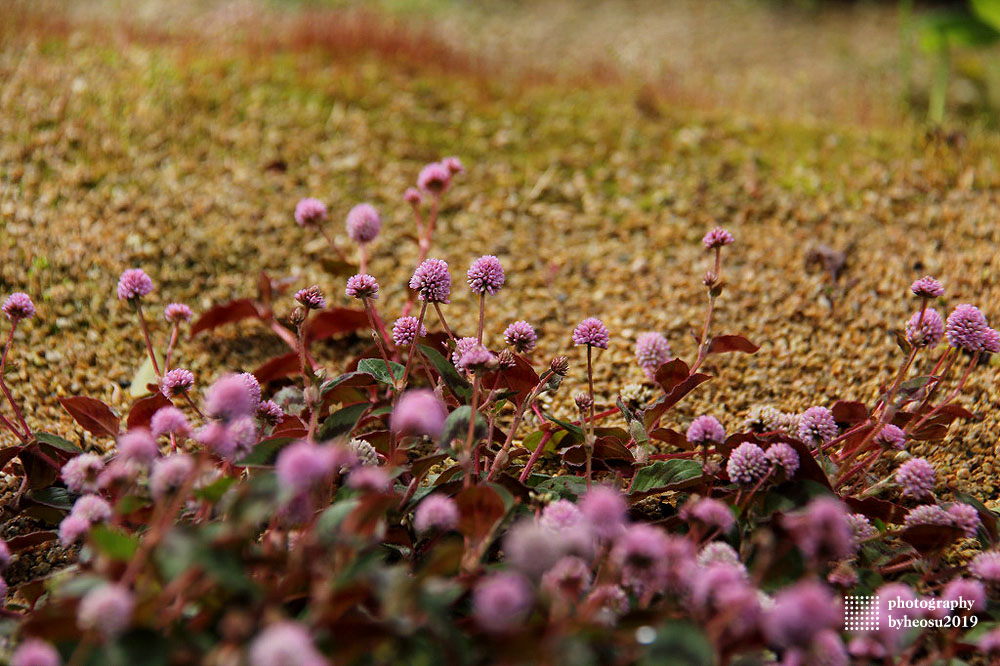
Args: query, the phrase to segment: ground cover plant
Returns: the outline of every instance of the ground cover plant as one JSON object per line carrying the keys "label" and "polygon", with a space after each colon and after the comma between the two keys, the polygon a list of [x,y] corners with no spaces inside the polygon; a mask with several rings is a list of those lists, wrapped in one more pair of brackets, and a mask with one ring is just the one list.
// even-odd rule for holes
{"label": "ground cover plant", "polygon": [[[153,47],[135,37],[119,50],[94,45],[74,30],[2,52],[0,207],[9,257],[2,274],[4,360],[0,395],[6,592],[0,658],[22,663],[625,663],[991,663],[996,614],[994,445],[996,342],[973,303],[995,318],[992,144],[973,134],[969,146],[859,138],[848,133],[705,119],[618,92],[519,89],[515,99],[455,72],[428,79],[372,61],[342,63],[311,51],[247,57],[208,26],[211,58],[186,41]],[[887,611],[880,631],[846,630],[845,614],[874,592],[907,604]],[[394,58],[441,53],[415,39]],[[893,627],[903,617],[951,626]]]}
{"label": "ground cover plant", "polygon": [[[5,612],[18,643],[11,663],[231,663],[270,664],[476,662],[633,663],[675,658],[684,663],[946,663],[1000,653],[996,590],[1000,577],[996,514],[968,494],[936,495],[934,465],[904,453],[915,441],[940,441],[955,421],[977,417],[954,402],[984,360],[1000,351],[1000,339],[976,305],[959,304],[945,318],[937,307],[946,287],[930,275],[910,285],[914,314],[898,328],[898,369],[873,403],[845,399],[792,414],[767,405],[756,406],[727,431],[714,414],[700,414],[681,432],[663,426],[664,415],[713,376],[701,371],[708,356],[760,351],[747,337],[714,329],[713,310],[729,292],[725,257],[739,251],[739,240],[720,226],[703,235],[705,310],[693,359],[674,358],[669,340],[654,331],[636,336],[635,358],[654,394],[649,400],[619,392],[615,405],[597,404],[593,372],[614,333],[595,315],[564,332],[565,344],[585,348],[585,365],[536,356],[537,332],[528,320],[511,321],[497,340],[486,336],[492,301],[510,296],[505,268],[495,255],[474,258],[460,283],[449,263],[434,257],[434,232],[450,187],[466,170],[456,157],[426,165],[400,203],[411,208],[419,252],[401,313],[379,311],[379,279],[362,271],[341,282],[356,308],[328,308],[322,287],[314,284],[290,293],[262,277],[260,299],[217,304],[197,317],[185,303],[167,304],[160,332],[144,302],[157,287],[142,267],[124,270],[115,290],[122,307],[131,310],[152,370],[147,396],[136,401],[122,421],[105,402],[85,396],[62,397],[62,405],[92,436],[116,440],[108,455],[90,453],[26,420],[13,387],[0,378],[9,413],[0,422],[20,443],[2,451],[24,471],[13,509],[59,518],[58,530],[29,533],[4,544],[5,562],[21,547],[55,538],[80,550],[75,567],[21,584]],[[207,332],[245,318],[263,319],[291,350],[252,373],[225,374],[206,385],[184,367],[181,329]],[[294,205],[294,222],[328,239],[337,261],[366,263],[383,221],[375,207],[361,202],[348,212],[345,229],[356,249],[337,246],[325,203],[310,197]],[[321,370],[309,349],[316,336],[328,329],[364,331],[373,341],[338,377]],[[844,632],[842,599],[871,594],[901,600],[903,609],[874,605],[881,627]],[[16,355],[15,331],[37,313],[30,295],[17,292],[3,302],[9,329],[1,363]],[[575,394],[576,419],[556,419],[539,399],[575,374],[587,388]],[[478,327],[457,331],[447,324],[453,290],[469,289],[476,299]],[[975,540],[980,551],[965,568],[947,554],[962,540]],[[649,505],[647,497],[672,495],[672,505]],[[536,427],[523,428],[525,414],[534,414]]]}

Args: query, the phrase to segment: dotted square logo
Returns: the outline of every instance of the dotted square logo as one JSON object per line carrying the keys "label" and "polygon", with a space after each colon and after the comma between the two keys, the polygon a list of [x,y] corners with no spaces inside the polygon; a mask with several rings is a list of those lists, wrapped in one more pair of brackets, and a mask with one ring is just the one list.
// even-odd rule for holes
{"label": "dotted square logo", "polygon": [[865,595],[844,596],[844,629],[848,631],[865,632],[878,630],[881,616],[880,597]]}

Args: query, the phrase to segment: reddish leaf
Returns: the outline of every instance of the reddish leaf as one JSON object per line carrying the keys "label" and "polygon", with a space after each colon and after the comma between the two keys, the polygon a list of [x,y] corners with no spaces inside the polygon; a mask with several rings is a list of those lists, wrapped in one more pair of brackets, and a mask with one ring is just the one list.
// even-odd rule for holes
{"label": "reddish leaf", "polygon": [[482,385],[488,389],[492,387],[499,376],[498,388],[513,391],[515,395],[511,396],[516,405],[524,401],[539,382],[539,376],[529,362],[519,355],[514,355],[515,367],[496,372],[490,372],[483,376]]}
{"label": "reddish leaf", "polygon": [[284,437],[303,438],[307,435],[308,431],[307,427],[299,417],[291,414],[284,414],[281,421],[275,427],[270,437],[275,438]]}
{"label": "reddish leaf", "polygon": [[655,381],[662,387],[665,392],[669,394],[674,388],[688,377],[690,373],[689,368],[685,362],[678,357],[661,365],[657,370],[655,374]]}
{"label": "reddish leaf", "polygon": [[347,516],[342,524],[341,531],[350,535],[367,539],[372,537],[388,509],[398,504],[400,498],[391,494],[383,494],[369,493],[362,497],[357,507]]}
{"label": "reddish leaf", "polygon": [[667,411],[675,405],[696,387],[712,378],[708,374],[696,373],[688,377],[675,386],[667,395],[663,396],[653,403],[644,415],[645,424],[648,428],[658,420]]}
{"label": "reddish leaf", "polygon": [[260,271],[258,278],[258,301],[265,307],[269,309],[271,308],[273,293],[272,281],[265,271]]}
{"label": "reddish leaf", "polygon": [[938,410],[938,414],[948,416],[954,418],[960,418],[969,420],[980,421],[984,420],[982,416],[972,412],[957,404],[952,403],[944,406]]}
{"label": "reddish leaf", "polygon": [[832,411],[835,421],[840,424],[850,426],[867,420],[869,416],[868,410],[864,404],[860,402],[848,401],[838,401],[833,406]]}
{"label": "reddish leaf", "polygon": [[964,532],[960,528],[948,525],[914,525],[902,531],[900,538],[922,554],[938,552],[955,542],[964,536]]}
{"label": "reddish leaf", "polygon": [[463,490],[456,498],[460,511],[459,530],[462,534],[476,541],[481,541],[489,536],[495,527],[506,513],[504,501],[496,491],[483,483]]}
{"label": "reddish leaf", "polygon": [[939,441],[944,439],[947,434],[947,426],[929,422],[923,425],[917,430],[909,435],[914,439],[918,441]]}
{"label": "reddish leaf", "polygon": [[265,362],[257,368],[252,373],[257,379],[260,384],[265,384],[269,382],[298,374],[300,371],[300,362],[299,355],[295,352],[291,352],[272,358]]}
{"label": "reddish leaf", "polygon": [[888,501],[873,497],[861,499],[852,497],[843,498],[853,512],[862,514],[869,518],[875,518],[887,523],[900,523],[906,511],[903,507]]}
{"label": "reddish leaf", "polygon": [[256,304],[251,299],[237,299],[221,305],[214,306],[200,316],[192,326],[190,334],[192,338],[204,331],[210,330],[222,325],[239,321],[249,318],[261,319],[261,316]]}
{"label": "reddish leaf", "polygon": [[738,335],[723,335],[715,337],[711,341],[707,353],[711,354],[737,352],[743,353],[754,354],[759,350],[759,346],[755,345],[746,338]]}
{"label": "reddish leaf", "polygon": [[344,308],[334,308],[320,311],[310,317],[306,325],[306,336],[308,341],[323,340],[338,334],[352,332],[369,326],[367,315],[363,310]]}
{"label": "reddish leaf", "polygon": [[7,539],[6,543],[9,549],[13,553],[17,553],[37,545],[58,539],[58,533],[54,531],[36,531],[30,533],[24,534]]}
{"label": "reddish leaf", "polygon": [[693,447],[684,435],[668,428],[657,428],[649,433],[650,438],[658,440],[685,450],[691,450]]}
{"label": "reddish leaf", "polygon": [[[634,464],[634,456],[621,442],[614,438],[604,437],[595,442],[592,459],[592,463],[597,469],[604,468],[611,470],[618,469],[630,469]],[[567,449],[563,455],[563,460],[566,464],[577,467],[586,465],[586,451],[582,445],[577,445]]]}
{"label": "reddish leaf", "polygon": [[15,458],[20,454],[24,447],[20,445],[13,445],[0,449],[0,470],[3,470],[9,461]]}
{"label": "reddish leaf", "polygon": [[160,393],[158,392],[134,402],[128,414],[127,421],[127,428],[130,430],[134,428],[148,428],[151,419],[155,412],[164,407],[172,406],[172,403]]}
{"label": "reddish leaf", "polygon": [[120,426],[120,420],[113,412],[110,407],[101,401],[93,398],[82,396],[75,396],[66,398],[59,398],[60,403],[82,427],[97,436],[103,436],[118,437]]}

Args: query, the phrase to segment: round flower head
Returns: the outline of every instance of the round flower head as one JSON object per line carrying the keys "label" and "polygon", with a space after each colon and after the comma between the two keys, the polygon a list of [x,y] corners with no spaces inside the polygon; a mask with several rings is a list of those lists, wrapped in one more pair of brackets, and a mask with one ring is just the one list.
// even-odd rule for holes
{"label": "round flower head", "polygon": [[476,260],[470,267],[467,273],[467,281],[473,293],[494,295],[501,289],[505,281],[505,275],[502,265],[498,258],[492,255],[485,255]]}
{"label": "round flower head", "polygon": [[731,244],[735,241],[733,237],[728,231],[721,227],[715,227],[703,236],[702,242],[707,249],[712,249],[719,248],[725,245]]}
{"label": "round flower head", "polygon": [[442,193],[448,186],[450,182],[452,174],[448,167],[440,163],[434,162],[423,167],[418,176],[417,183],[419,188],[437,195]]}
{"label": "round flower head", "polygon": [[988,327],[985,317],[977,307],[969,304],[959,304],[948,317],[946,324],[946,336],[951,346],[968,351],[981,351],[983,344],[984,335]]}
{"label": "round flower head", "polygon": [[447,168],[451,174],[459,174],[465,172],[465,168],[458,157],[450,156],[442,159],[441,164]]}
{"label": "round flower head", "polygon": [[455,501],[449,497],[438,493],[427,496],[418,506],[415,513],[413,524],[417,532],[424,533],[432,531],[448,531],[457,527],[459,519],[459,510]]}
{"label": "round flower head", "polygon": [[982,635],[979,639],[976,645],[983,654],[993,656],[1000,655],[1000,628],[996,628]]}
{"label": "round flower head", "polygon": [[153,284],[151,279],[142,269],[127,269],[121,275],[117,287],[117,295],[120,300],[134,300],[148,295],[153,289]]}
{"label": "round flower head", "polygon": [[94,492],[98,489],[98,479],[105,466],[101,457],[95,454],[85,453],[72,458],[61,468],[61,476],[67,488],[75,493]]}
{"label": "round flower head", "polygon": [[10,666],[58,666],[62,663],[58,651],[50,644],[36,638],[28,638],[19,645],[11,657]]}
{"label": "round flower head", "polygon": [[431,258],[426,260],[417,267],[409,282],[410,288],[418,292],[418,298],[429,303],[449,303],[451,284],[451,278],[448,268],[448,264],[443,260]]}
{"label": "round flower head", "polygon": [[542,527],[555,531],[571,528],[581,524],[584,518],[580,510],[570,501],[561,499],[547,505],[540,516],[539,523]]}
{"label": "round flower head", "polygon": [[693,420],[688,429],[686,435],[687,440],[691,443],[697,445],[706,445],[710,443],[722,444],[726,438],[725,430],[718,420],[714,416],[708,415],[701,415]]}
{"label": "round flower head", "polygon": [[934,467],[926,460],[922,458],[913,458],[903,463],[897,470],[895,477],[896,482],[901,486],[903,496],[915,499],[931,498],[936,480],[936,473]]}
{"label": "round flower head", "polygon": [[392,337],[393,341],[396,346],[408,346],[414,342],[417,338],[427,336],[427,329],[420,323],[417,317],[411,316],[404,316],[395,321],[392,328]]}
{"label": "round flower head", "polygon": [[325,204],[317,199],[313,198],[305,198],[297,202],[294,213],[294,218],[299,225],[305,227],[314,226],[327,219],[327,210]]}
{"label": "round flower head", "polygon": [[603,349],[607,349],[609,341],[609,331],[601,320],[593,317],[590,317],[583,320],[574,330],[572,338],[575,345],[587,345]]}
{"label": "round flower head", "polygon": [[416,389],[405,392],[398,399],[391,416],[391,429],[397,433],[404,434],[425,435],[435,439],[441,435],[447,414],[445,406],[432,391],[425,389]]}
{"label": "round flower head", "polygon": [[215,455],[224,459],[229,459],[235,457],[238,446],[234,436],[227,425],[221,422],[212,422],[198,429],[194,434],[194,439]]}
{"label": "round flower head", "polygon": [[117,584],[106,584],[93,589],[84,596],[80,603],[77,613],[78,626],[84,630],[95,630],[101,634],[107,639],[113,638],[123,633],[129,627],[135,603],[131,592],[124,586]]}
{"label": "round flower head", "polygon": [[154,463],[149,479],[150,492],[154,499],[161,499],[183,486],[184,482],[189,478],[194,469],[194,461],[189,455],[181,453],[160,458]]}
{"label": "round flower head", "polygon": [[636,358],[646,377],[651,380],[655,377],[656,372],[662,364],[669,360],[671,353],[671,348],[663,335],[655,332],[648,332],[639,335],[636,342]]}
{"label": "round flower head", "polygon": [[716,528],[721,532],[725,533],[732,527],[735,521],[729,506],[718,500],[707,498],[701,498],[681,510],[681,517],[686,521],[697,521],[712,528]]}
{"label": "round flower head", "polygon": [[422,196],[419,191],[419,190],[413,187],[409,187],[404,193],[403,197],[405,201],[415,207],[419,205],[422,201]]}
{"label": "round flower head", "polygon": [[3,311],[9,319],[16,322],[34,317],[36,310],[31,298],[27,294],[20,292],[16,292],[7,297],[2,307]]}
{"label": "round flower head", "polygon": [[769,446],[765,453],[775,470],[779,468],[784,471],[786,478],[791,478],[799,468],[800,464],[800,459],[798,454],[793,447],[786,443],[782,442],[778,442]]}
{"label": "round flower head", "polygon": [[804,555],[819,562],[843,559],[852,555],[856,547],[848,511],[843,503],[831,497],[820,497],[811,501],[802,512],[785,516],[784,525],[792,534],[797,545]]}
{"label": "round flower head", "polygon": [[181,368],[176,368],[165,373],[161,380],[161,392],[167,398],[171,398],[181,396],[192,388],[194,383],[194,375],[188,370]]}
{"label": "round flower head", "polygon": [[245,372],[237,375],[245,384],[255,406],[259,404],[262,398],[262,390],[260,384],[255,375],[249,372]]}
{"label": "round flower head", "polygon": [[517,574],[509,573],[498,573],[483,579],[476,587],[473,594],[473,614],[478,624],[486,631],[492,633],[504,633],[513,629],[523,621],[531,607],[532,601],[531,590],[526,580]]}
{"label": "round flower head", "polygon": [[381,228],[381,220],[375,207],[367,203],[363,203],[355,206],[349,211],[346,222],[347,235],[355,242],[361,244],[369,243],[377,237]]}
{"label": "round flower head", "polygon": [[348,279],[345,292],[348,297],[359,299],[377,299],[379,296],[379,284],[373,276],[366,274],[356,274]]}
{"label": "round flower head", "polygon": [[126,461],[133,461],[146,466],[159,456],[158,447],[150,432],[143,428],[136,428],[120,436],[117,441],[119,458]]}
{"label": "round flower head", "polygon": [[765,617],[765,631],[770,641],[783,647],[808,648],[820,632],[837,627],[843,616],[831,592],[819,582],[805,581],[796,584],[779,592],[775,597],[774,604]]}
{"label": "round flower head", "polygon": [[760,433],[774,432],[784,430],[787,423],[786,422],[785,414],[773,406],[768,405],[758,406],[751,407],[742,425],[742,429]]}
{"label": "round flower head", "polygon": [[902,429],[897,426],[890,424],[886,424],[873,439],[875,443],[884,448],[898,450],[903,450],[905,447],[905,434]]}
{"label": "round flower head", "polygon": [[802,414],[799,421],[798,436],[802,441],[815,447],[825,444],[835,438],[839,432],[832,412],[827,407],[816,406],[808,409]]}
{"label": "round flower head", "polygon": [[276,476],[281,487],[290,494],[298,492],[320,484],[332,474],[333,470],[329,464],[330,459],[323,448],[305,440],[301,440],[288,445],[282,449],[277,458],[275,466]]}
{"label": "round flower head", "polygon": [[853,543],[856,545],[863,541],[878,535],[878,530],[872,525],[870,521],[865,515],[858,513],[852,513],[847,516],[848,524],[851,530]]}
{"label": "round flower head", "polygon": [[281,621],[267,627],[250,644],[248,655],[249,666],[325,666],[328,662],[315,647],[307,628],[297,622]]}
{"label": "round flower head", "polygon": [[580,558],[575,556],[568,556],[561,559],[541,577],[541,589],[553,596],[561,596],[573,601],[577,600],[591,585],[592,576],[589,565]]}
{"label": "round flower head", "polygon": [[[320,310],[324,308],[326,304],[325,297],[321,289],[317,285],[313,285],[295,292],[295,300],[308,310]],[[350,286],[350,279],[348,283]]]}
{"label": "round flower head", "polygon": [[912,527],[920,525],[951,525],[953,522],[952,518],[945,509],[940,506],[933,504],[927,504],[918,506],[909,511],[904,518],[903,523],[905,527]]}
{"label": "round flower head", "polygon": [[233,461],[241,459],[252,451],[258,440],[258,433],[256,421],[252,416],[243,416],[228,424],[228,428],[231,434],[235,447],[231,458]]}
{"label": "round flower head", "polygon": [[0,540],[0,571],[4,571],[10,566],[11,560],[11,555],[9,547],[6,541]]}
{"label": "round flower head", "polygon": [[968,504],[958,502],[950,505],[947,510],[953,524],[963,530],[966,536],[970,538],[975,536],[981,523],[981,519],[976,508]]}
{"label": "round flower head", "polygon": [[933,347],[941,340],[945,332],[945,324],[939,312],[933,308],[928,308],[922,312],[915,312],[907,322],[905,332],[906,340],[915,347]]}
{"label": "round flower head", "polygon": [[281,422],[284,412],[278,404],[272,400],[259,402],[256,412],[256,417],[266,424],[273,426]]}
{"label": "round flower head", "polygon": [[699,566],[707,567],[711,565],[720,563],[738,567],[743,566],[735,549],[727,543],[723,541],[712,541],[707,544],[699,551],[696,561]]}
{"label": "round flower head", "polygon": [[503,559],[510,566],[529,576],[537,577],[550,567],[563,553],[564,541],[554,537],[553,531],[542,526],[533,520],[523,519],[517,523],[508,531],[503,540]]}
{"label": "round flower head", "polygon": [[102,498],[96,495],[90,494],[79,497],[76,501],[71,511],[72,515],[82,518],[90,523],[103,522],[111,518],[112,514],[111,506]]}
{"label": "round flower head", "polygon": [[68,547],[80,540],[90,529],[91,523],[83,517],[70,514],[61,521],[58,530],[60,542],[63,547]]}
{"label": "round flower head", "polygon": [[972,575],[989,584],[994,585],[1000,584],[1000,552],[996,551],[986,551],[976,555],[970,562],[968,566],[968,570]]}
{"label": "round flower head", "polygon": [[1000,332],[992,328],[987,328],[983,335],[982,346],[982,351],[991,354],[995,354],[1000,353]]}
{"label": "round flower head", "polygon": [[519,320],[510,324],[505,330],[503,336],[505,342],[517,352],[522,354],[529,352],[534,349],[537,343],[537,336],[533,327],[527,321]]}
{"label": "round flower head", "polygon": [[355,457],[359,464],[369,466],[378,466],[380,462],[379,456],[374,446],[365,440],[353,438],[348,442],[348,447]]}
{"label": "round flower head", "polygon": [[180,303],[171,303],[164,309],[164,316],[166,320],[171,323],[179,323],[189,321],[193,316],[193,312],[187,305]]}
{"label": "round flower head", "polygon": [[461,370],[460,365],[462,356],[470,350],[481,345],[475,337],[464,337],[457,340],[455,344],[455,348],[451,355],[452,364]]}
{"label": "round flower head", "polygon": [[913,294],[918,297],[927,299],[940,298],[944,293],[944,289],[941,283],[937,280],[930,276],[926,276],[913,282],[910,287]]}
{"label": "round flower head", "polygon": [[980,612],[986,610],[987,600],[987,592],[984,586],[978,581],[966,578],[956,578],[948,583],[941,594],[941,598],[948,601],[956,601],[963,600],[971,603],[970,611],[974,612]]}
{"label": "round flower head", "polygon": [[223,376],[210,386],[205,398],[204,403],[207,414],[212,417],[232,421],[244,416],[254,415],[256,408],[256,402],[254,396],[245,379],[235,374],[229,374]]}
{"label": "round flower head", "polygon": [[580,502],[580,510],[597,536],[606,539],[615,538],[625,526],[627,505],[621,494],[614,489],[603,486],[595,486],[583,496]]}
{"label": "round flower head", "polygon": [[480,372],[486,369],[496,366],[497,362],[496,356],[483,345],[477,344],[465,350],[460,357],[456,367],[463,372]]}
{"label": "round flower head", "polygon": [[382,467],[360,466],[352,470],[348,478],[347,483],[348,487],[355,489],[383,493],[391,492],[392,486],[392,480],[386,471]]}
{"label": "round flower head", "polygon": [[727,472],[731,480],[735,483],[743,485],[752,485],[764,478],[770,470],[770,463],[763,449],[751,442],[744,442],[732,451],[727,466]]}

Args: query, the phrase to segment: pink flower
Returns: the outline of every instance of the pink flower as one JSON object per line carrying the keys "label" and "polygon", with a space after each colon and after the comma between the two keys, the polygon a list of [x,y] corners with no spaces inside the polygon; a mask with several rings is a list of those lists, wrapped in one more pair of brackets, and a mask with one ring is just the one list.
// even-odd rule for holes
{"label": "pink flower", "polygon": [[392,338],[395,345],[400,347],[412,344],[417,338],[427,336],[427,329],[420,323],[417,317],[409,316],[404,316],[395,321],[392,328]]}
{"label": "pink flower", "polygon": [[978,308],[969,304],[959,304],[949,316],[946,323],[946,336],[951,346],[973,352],[982,350],[984,335],[989,327],[984,316]]}
{"label": "pink flower", "polygon": [[287,494],[293,494],[321,484],[333,474],[334,470],[331,465],[331,459],[327,452],[324,448],[304,440],[300,440],[289,445],[282,449],[277,458],[275,466],[276,475],[280,485]]}
{"label": "pink flower", "polygon": [[110,505],[103,499],[96,495],[90,494],[79,497],[74,504],[71,513],[73,515],[82,518],[90,523],[103,522],[109,520],[112,515],[112,510]]}
{"label": "pink flower", "polygon": [[59,536],[60,542],[63,547],[68,547],[80,540],[90,529],[91,523],[83,517],[70,514],[61,521],[59,527]]}
{"label": "pink flower", "polygon": [[782,442],[778,442],[770,445],[765,453],[772,466],[776,470],[779,468],[783,470],[786,478],[791,478],[799,468],[800,464],[800,459],[798,454],[793,447],[786,443]]}
{"label": "pink flower", "polygon": [[16,292],[7,297],[1,309],[11,321],[17,322],[24,320],[33,318],[36,312],[35,307],[31,299],[27,294],[20,292]]}
{"label": "pink flower", "polygon": [[797,545],[806,557],[819,562],[844,559],[852,555],[856,546],[849,514],[843,503],[830,497],[820,497],[811,501],[802,512],[785,516],[784,527],[791,532]]}
{"label": "pink flower", "polygon": [[497,573],[483,579],[476,587],[473,594],[473,615],[480,626],[489,633],[505,633],[515,628],[525,619],[532,604],[532,593],[527,581],[519,575],[511,573]]}
{"label": "pink flower", "polygon": [[432,258],[426,260],[417,267],[409,282],[410,288],[418,292],[418,298],[429,303],[449,303],[451,284],[451,278],[448,268],[448,264],[442,260]]}
{"label": "pink flower", "polygon": [[379,296],[379,284],[373,276],[366,274],[356,274],[348,279],[345,292],[348,297],[359,299],[377,299]]}
{"label": "pink flower", "polygon": [[447,414],[446,408],[433,392],[425,389],[416,389],[405,392],[397,401],[391,417],[391,427],[394,432],[402,434],[425,435],[435,440],[441,435]]}
{"label": "pink flower", "polygon": [[306,198],[299,201],[295,208],[294,217],[299,226],[306,227],[314,226],[327,219],[327,210],[325,204],[317,199],[313,198]]}
{"label": "pink flower", "polygon": [[978,581],[966,578],[956,578],[948,583],[945,587],[941,595],[942,599],[955,602],[961,599],[972,604],[971,612],[980,612],[986,609],[988,597],[985,587]]}
{"label": "pink flower", "polygon": [[307,628],[299,623],[290,621],[281,621],[267,627],[250,644],[248,655],[249,666],[325,666],[328,662],[315,647]]}
{"label": "pink flower", "polygon": [[404,193],[403,197],[405,201],[415,207],[419,205],[422,201],[422,197],[420,193],[416,188],[410,187]]}
{"label": "pink flower", "polygon": [[213,417],[231,421],[243,416],[254,415],[256,408],[256,401],[245,379],[235,374],[226,374],[211,385],[206,394],[204,404],[207,414]]}
{"label": "pink flower", "polygon": [[188,370],[180,368],[176,368],[167,372],[161,379],[161,392],[167,398],[171,398],[180,396],[187,392],[193,387],[195,376]]}
{"label": "pink flower", "polygon": [[183,486],[194,470],[194,460],[187,454],[180,453],[160,458],[154,464],[149,479],[150,492],[154,499],[162,499]]}
{"label": "pink flower", "polygon": [[836,628],[842,620],[842,614],[830,590],[818,582],[806,581],[796,584],[779,592],[775,598],[774,607],[766,614],[765,627],[767,636],[774,644],[784,647],[808,648],[816,637],[824,631]]}
{"label": "pink flower", "polygon": [[584,519],[582,512],[571,502],[567,500],[561,499],[547,505],[543,511],[539,519],[539,523],[541,526],[554,531],[559,531],[580,525]]}
{"label": "pink flower", "polygon": [[458,157],[450,156],[442,159],[441,164],[446,167],[451,174],[457,174],[464,173],[465,169]]}
{"label": "pink flower", "polygon": [[562,558],[541,577],[541,588],[552,596],[564,598],[571,601],[576,601],[591,586],[592,576],[590,568],[584,560],[575,556],[568,556]]}
{"label": "pink flower", "polygon": [[485,255],[474,261],[467,273],[467,281],[473,293],[482,295],[487,294],[494,295],[501,289],[505,281],[505,274],[501,263],[497,257],[492,255]]}
{"label": "pink flower", "polygon": [[936,473],[934,467],[926,460],[922,458],[913,458],[903,463],[897,470],[895,477],[896,482],[901,486],[903,496],[920,499],[932,496],[933,491],[936,480]]}
{"label": "pink flower", "polygon": [[324,295],[321,289],[316,285],[311,286],[297,291],[294,298],[304,307],[309,310],[320,310],[324,308],[326,303]]}
{"label": "pink flower", "polygon": [[725,442],[726,436],[725,430],[718,420],[713,415],[701,415],[693,420],[688,429],[686,437],[689,442],[696,445],[706,445],[710,443],[720,444]]}
{"label": "pink flower", "polygon": [[724,533],[728,531],[735,524],[735,519],[728,505],[718,500],[707,498],[701,498],[681,510],[681,517],[686,521],[697,521],[711,528],[715,528]]}
{"label": "pink flower", "polygon": [[417,183],[419,188],[437,195],[443,193],[450,183],[452,174],[448,167],[440,163],[431,163],[423,167],[418,176]]}
{"label": "pink flower", "polygon": [[455,364],[457,369],[465,373],[472,372],[479,372],[496,366],[497,361],[496,356],[483,345],[479,344],[475,344],[464,350],[461,355],[457,364]]}
{"label": "pink flower", "polygon": [[348,487],[356,489],[382,493],[390,492],[392,486],[392,480],[386,471],[381,467],[365,466],[359,466],[352,470],[347,480]]}
{"label": "pink flower", "polygon": [[975,556],[968,565],[968,569],[969,573],[983,581],[992,585],[1000,584],[1000,552],[996,551],[985,551]]}
{"label": "pink flower", "polygon": [[136,268],[126,270],[121,274],[117,288],[117,295],[120,300],[134,300],[148,295],[153,289],[153,284],[151,278],[141,269]]}
{"label": "pink flower", "polygon": [[884,448],[890,448],[896,450],[903,450],[905,447],[905,432],[900,428],[892,424],[885,424],[875,437],[873,441],[880,446]]}
{"label": "pink flower", "polygon": [[259,382],[253,373],[244,372],[237,375],[245,384],[255,406],[259,405],[262,398],[262,390]]}
{"label": "pink flower", "polygon": [[369,243],[377,237],[381,228],[381,220],[375,207],[367,203],[363,203],[355,206],[349,211],[346,222],[347,235],[355,242],[361,244]]}
{"label": "pink flower", "polygon": [[142,465],[149,465],[159,454],[158,446],[149,431],[143,428],[136,428],[120,436],[117,442],[118,446],[119,458],[125,461],[133,461]]}
{"label": "pink flower", "polygon": [[572,337],[574,344],[578,346],[583,345],[593,346],[602,349],[607,349],[609,341],[609,332],[602,320],[592,317],[583,320],[575,329]]}
{"label": "pink flower", "polygon": [[10,666],[60,666],[61,662],[60,656],[56,649],[48,643],[35,638],[28,638],[19,645],[11,657]]}
{"label": "pink flower", "polygon": [[910,288],[914,295],[925,299],[940,298],[944,293],[944,289],[939,281],[930,276],[926,276],[913,282]]}
{"label": "pink flower", "polygon": [[257,418],[269,425],[274,426],[281,422],[284,413],[280,406],[272,400],[269,400],[260,402],[257,408],[256,413]]}
{"label": "pink flower", "polygon": [[653,380],[659,367],[670,359],[671,351],[670,345],[662,334],[654,332],[649,332],[638,335],[635,352],[637,361],[647,379]]}
{"label": "pink flower", "polygon": [[459,517],[459,510],[455,501],[449,497],[436,493],[427,496],[418,506],[415,513],[413,525],[418,532],[423,533],[434,531],[448,531],[453,529],[458,525]]}
{"label": "pink flower", "polygon": [[743,442],[731,452],[727,467],[727,472],[732,482],[746,486],[755,484],[764,478],[770,470],[770,463],[764,451],[757,445],[751,442]]}
{"label": "pink flower", "polygon": [[95,454],[85,453],[73,457],[61,468],[61,476],[68,489],[76,493],[95,492],[98,488],[98,479],[105,466],[101,457]]}
{"label": "pink flower", "polygon": [[944,337],[945,327],[944,321],[938,311],[929,307],[922,312],[915,312],[907,322],[905,330],[906,340],[915,347],[933,347]]}
{"label": "pink flower", "polygon": [[734,240],[733,236],[726,230],[720,227],[715,227],[704,235],[702,242],[707,249],[712,249],[721,247],[725,245],[732,244]]}
{"label": "pink flower", "polygon": [[107,639],[115,637],[123,633],[130,625],[135,602],[131,592],[126,588],[118,584],[105,584],[90,591],[83,597],[78,608],[77,617],[79,627],[84,630],[96,630]]}
{"label": "pink flower", "polygon": [[825,444],[837,436],[838,430],[833,414],[827,407],[816,406],[808,409],[802,414],[799,421],[798,434],[800,440],[815,447]]}
{"label": "pink flower", "polygon": [[165,308],[164,313],[166,321],[173,323],[187,322],[194,316],[191,310],[187,305],[180,303],[171,303]]}
{"label": "pink flower", "polygon": [[604,486],[595,486],[580,499],[580,510],[597,536],[609,540],[614,538],[625,528],[627,504],[621,494],[615,490]]}
{"label": "pink flower", "polygon": [[505,342],[513,348],[516,352],[521,354],[529,352],[533,350],[537,343],[537,335],[531,324],[523,320],[519,320],[510,324],[505,330],[503,335]]}
{"label": "pink flower", "polygon": [[987,328],[982,337],[982,351],[991,354],[995,354],[1000,353],[1000,332],[992,328]]}

